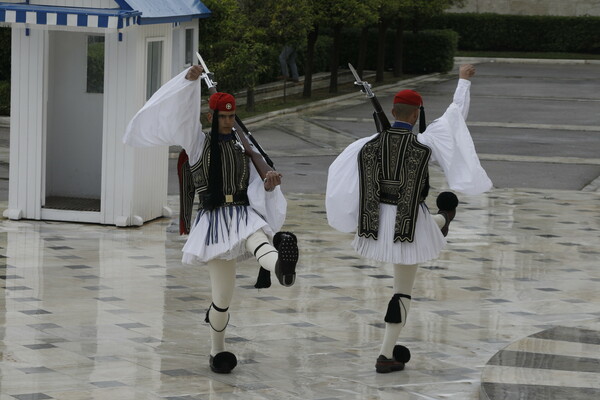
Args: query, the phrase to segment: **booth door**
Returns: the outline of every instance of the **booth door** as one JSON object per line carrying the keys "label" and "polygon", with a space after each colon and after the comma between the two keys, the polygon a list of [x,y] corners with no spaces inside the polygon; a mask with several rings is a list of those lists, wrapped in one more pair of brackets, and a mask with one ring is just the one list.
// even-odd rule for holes
{"label": "booth door", "polygon": [[93,216],[89,222],[97,222],[92,213],[98,213],[98,221],[101,209],[103,105],[104,63],[104,36],[75,32],[51,31],[49,35],[47,85],[47,119],[45,181],[45,193],[43,201],[42,219],[50,219],[83,221],[87,219],[77,217],[77,213],[61,213],[47,210],[67,210],[83,212]]}

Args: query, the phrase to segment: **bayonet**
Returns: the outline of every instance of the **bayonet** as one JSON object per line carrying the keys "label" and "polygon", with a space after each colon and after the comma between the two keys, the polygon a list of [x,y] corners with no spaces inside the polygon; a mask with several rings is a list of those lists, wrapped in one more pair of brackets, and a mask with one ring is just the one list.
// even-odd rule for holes
{"label": "bayonet", "polygon": [[354,85],[360,88],[361,92],[365,93],[366,97],[370,99],[372,104],[374,108],[373,117],[375,122],[376,128],[379,133],[390,128],[391,127],[390,123],[377,98],[371,89],[371,85],[367,82],[362,80],[353,66],[349,63],[348,65],[355,79]]}
{"label": "bayonet", "polygon": [[215,92],[217,83],[213,79],[213,75],[209,70],[207,66],[199,52],[196,52],[197,57],[204,71],[201,77],[205,82],[209,90],[209,92],[211,88],[215,88]]}
{"label": "bayonet", "polygon": [[358,73],[353,66],[349,63],[348,65],[350,70],[352,73],[355,79],[354,85],[358,87],[360,87],[362,92],[365,93],[367,98],[371,98],[375,97],[375,96],[371,89],[371,85],[367,82],[366,81],[362,81]]}

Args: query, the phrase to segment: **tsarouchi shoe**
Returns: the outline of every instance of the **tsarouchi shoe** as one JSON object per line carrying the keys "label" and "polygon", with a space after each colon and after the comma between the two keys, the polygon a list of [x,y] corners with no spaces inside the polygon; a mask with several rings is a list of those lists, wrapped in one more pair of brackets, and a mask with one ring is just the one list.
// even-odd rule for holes
{"label": "tsarouchi shoe", "polygon": [[299,255],[296,236],[290,232],[277,232],[273,238],[273,244],[278,253],[278,260],[275,267],[275,273],[281,285],[288,287],[294,285],[296,276],[295,270]]}
{"label": "tsarouchi shoe", "polygon": [[234,369],[237,364],[237,358],[233,353],[225,351],[219,353],[214,356],[211,355],[209,359],[210,368],[213,372],[221,374],[228,374]]}
{"label": "tsarouchi shoe", "polygon": [[459,201],[457,197],[454,193],[450,192],[443,192],[438,195],[436,200],[436,204],[438,208],[438,214],[445,216],[445,223],[441,230],[444,237],[447,236],[449,229],[449,224],[454,218],[456,214],[456,209],[458,205]]}
{"label": "tsarouchi shoe", "polygon": [[386,373],[403,370],[406,363],[398,361],[393,358],[389,359],[383,355],[380,355],[377,360],[375,367],[377,373]]}

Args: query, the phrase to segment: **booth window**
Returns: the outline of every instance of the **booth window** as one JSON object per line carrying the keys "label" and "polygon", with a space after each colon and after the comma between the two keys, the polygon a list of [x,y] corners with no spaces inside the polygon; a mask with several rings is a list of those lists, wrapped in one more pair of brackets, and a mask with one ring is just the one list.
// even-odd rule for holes
{"label": "booth window", "polygon": [[185,32],[185,65],[192,65],[193,63],[194,56],[193,43],[194,29],[186,29]]}
{"label": "booth window", "polygon": [[93,36],[88,36],[87,51],[87,93],[103,93],[104,85],[104,55],[105,49],[104,44],[105,40],[104,36]]}
{"label": "booth window", "polygon": [[147,74],[146,97],[146,101],[158,90],[162,83],[162,68],[163,48],[163,44],[162,40],[154,40],[147,43]]}

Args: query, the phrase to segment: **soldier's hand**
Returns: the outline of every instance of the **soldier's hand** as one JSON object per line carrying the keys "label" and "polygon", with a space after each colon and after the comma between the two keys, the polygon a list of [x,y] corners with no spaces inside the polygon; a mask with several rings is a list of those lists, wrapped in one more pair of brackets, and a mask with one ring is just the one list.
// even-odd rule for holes
{"label": "soldier's hand", "polygon": [[185,77],[185,79],[192,81],[196,80],[201,76],[204,71],[202,66],[198,65],[192,65],[194,66],[190,67]]}
{"label": "soldier's hand", "polygon": [[279,173],[275,171],[268,171],[263,181],[264,183],[264,187],[266,191],[271,191],[275,189],[275,187],[281,184],[281,179],[282,175]]}
{"label": "soldier's hand", "polygon": [[462,79],[470,79],[471,77],[475,75],[475,67],[471,64],[464,64],[460,66],[459,73],[459,77]]}

